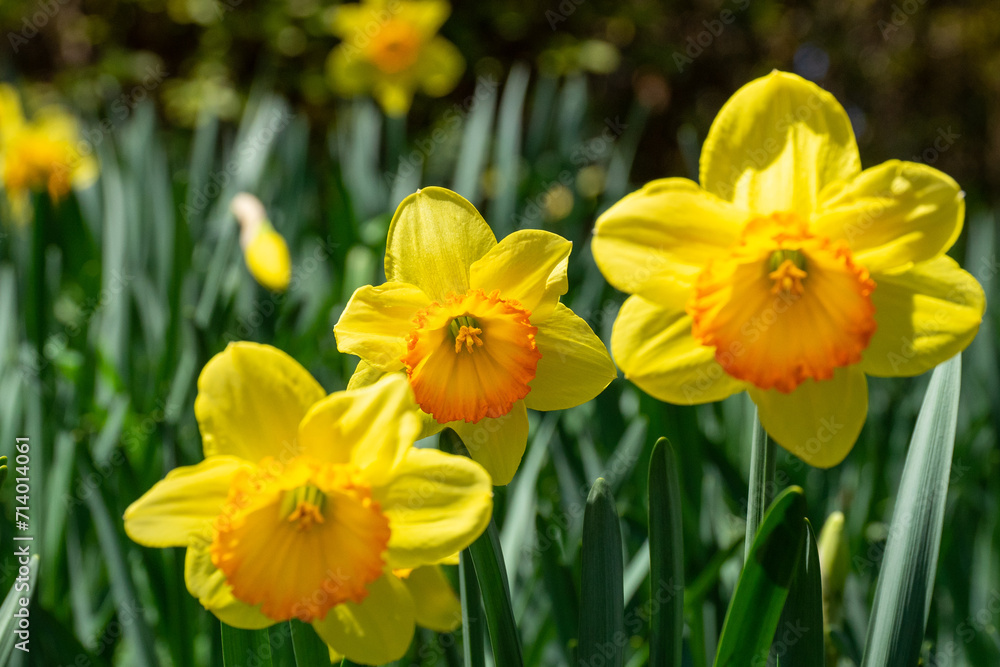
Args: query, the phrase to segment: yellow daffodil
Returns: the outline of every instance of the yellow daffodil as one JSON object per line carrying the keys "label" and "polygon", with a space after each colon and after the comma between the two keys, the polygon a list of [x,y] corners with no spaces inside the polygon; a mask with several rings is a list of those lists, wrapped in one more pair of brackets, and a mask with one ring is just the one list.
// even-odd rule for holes
{"label": "yellow daffodil", "polygon": [[335,653],[361,663],[379,664],[400,658],[409,646],[416,622],[434,628],[442,626],[442,605],[416,601],[395,570],[413,570],[409,577],[434,578],[422,568],[449,559],[483,532],[492,513],[492,483],[482,467],[466,458],[411,446],[421,427],[410,390],[403,377],[393,376],[364,389],[327,395],[310,374],[292,359],[273,347],[237,342],[208,362],[199,379],[195,409],[203,440],[205,460],[197,465],[175,469],[125,511],[125,531],[137,543],[153,547],[186,547],[185,578],[189,592],[222,621],[237,628],[262,628],[294,617],[310,623]]}
{"label": "yellow daffodil", "polygon": [[230,208],[241,227],[240,242],[248,270],[259,284],[269,290],[276,292],[283,292],[287,289],[291,279],[291,260],[286,241],[274,228],[268,219],[265,209],[259,199],[248,193],[239,193],[232,200]]}
{"label": "yellow daffodil", "polygon": [[56,106],[49,106],[38,110],[30,121],[24,117],[18,92],[8,84],[0,84],[0,176],[13,219],[19,223],[26,223],[31,214],[30,193],[34,191],[47,191],[52,201],[58,202],[68,194],[72,187],[87,187],[97,176],[97,163],[91,154],[89,145],[82,141],[77,120],[65,110]]}
{"label": "yellow daffodil", "polygon": [[893,160],[863,171],[849,117],[831,94],[793,74],[774,72],[743,87],[723,107],[708,134],[701,157],[699,185],[680,177],[655,181],[613,205],[597,222],[592,250],[599,267],[613,286],[630,293],[614,325],[611,348],[620,369],[641,388],[662,400],[679,404],[710,403],[746,389],[755,403],[763,426],[778,443],[813,466],[830,467],[842,461],[856,440],[867,413],[867,375],[908,376],[920,374],[964,349],[978,331],[985,305],[982,287],[945,254],[960,234],[964,215],[963,193],[950,177],[926,165]]}
{"label": "yellow daffodil", "polygon": [[496,485],[509,483],[524,452],[528,431],[526,408],[549,411],[572,407],[592,399],[614,379],[616,371],[603,344],[588,325],[558,300],[567,291],[567,263],[572,244],[558,235],[538,230],[519,230],[499,242],[474,206],[450,190],[433,187],[418,191],[400,204],[390,224],[385,260],[386,284],[357,289],[335,327],[338,349],[362,358],[349,387],[364,386],[386,373],[406,373],[424,415],[424,437],[448,426],[457,432],[474,458],[489,471]]}
{"label": "yellow daffodil", "polygon": [[464,69],[464,60],[454,45],[436,34],[450,13],[450,5],[442,0],[364,0],[360,3],[343,4],[332,10],[331,31],[343,41],[331,52],[327,62],[328,77],[335,92],[348,97],[371,93],[387,114],[398,117],[407,113],[417,89],[432,97],[440,97],[453,90]]}

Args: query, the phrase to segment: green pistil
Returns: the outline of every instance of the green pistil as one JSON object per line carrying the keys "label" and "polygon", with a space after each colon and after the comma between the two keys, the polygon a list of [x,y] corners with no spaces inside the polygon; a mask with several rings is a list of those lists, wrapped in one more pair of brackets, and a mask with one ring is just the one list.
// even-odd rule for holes
{"label": "green pistil", "polygon": [[460,331],[461,327],[476,328],[480,328],[475,318],[464,314],[463,316],[457,317],[452,320],[449,326],[450,331],[453,339],[457,339]]}
{"label": "green pistil", "polygon": [[326,496],[319,488],[311,484],[307,484],[285,492],[281,502],[280,513],[281,518],[284,519],[290,515],[299,507],[300,503],[305,502],[317,507],[322,515],[325,506]]}
{"label": "green pistil", "polygon": [[799,250],[785,249],[781,249],[773,252],[768,260],[769,272],[775,271],[783,264],[785,260],[791,260],[796,267],[804,271],[806,270],[806,258]]}

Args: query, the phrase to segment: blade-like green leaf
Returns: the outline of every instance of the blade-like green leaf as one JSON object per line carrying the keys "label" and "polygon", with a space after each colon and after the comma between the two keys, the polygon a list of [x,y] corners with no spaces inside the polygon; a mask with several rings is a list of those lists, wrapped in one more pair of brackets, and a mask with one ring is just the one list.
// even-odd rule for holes
{"label": "blade-like green leaf", "polygon": [[581,591],[578,662],[584,665],[600,664],[621,667],[623,663],[624,638],[623,581],[623,561],[620,523],[610,486],[603,478],[598,478],[592,487],[586,504],[582,545]]}
{"label": "blade-like green leaf", "polygon": [[16,633],[18,621],[17,613],[27,614],[29,608],[20,604],[21,598],[26,598],[29,602],[34,593],[40,557],[33,555],[29,560],[27,567],[28,571],[27,576],[22,579],[16,578],[0,609],[0,664],[7,665],[11,663],[11,657],[16,644],[27,639],[29,640],[28,649],[30,650],[30,636],[20,636]]}
{"label": "blade-like green leaf", "polygon": [[493,650],[495,664],[516,667],[523,664],[520,640],[512,611],[509,590],[498,531],[495,523],[492,519],[487,529],[468,549],[475,571],[477,580],[481,591],[487,626]]}
{"label": "blade-like green leaf", "polygon": [[297,667],[330,667],[330,656],[329,649],[325,643],[311,626],[296,619],[289,621],[295,660]]}
{"label": "blade-like green leaf", "polygon": [[474,203],[478,200],[482,173],[487,161],[496,105],[498,82],[492,77],[479,77],[474,94],[475,103],[469,110],[464,122],[463,133],[459,155],[456,163],[452,189]]}
{"label": "blade-like green leaf", "polygon": [[462,607],[463,648],[464,667],[485,667],[485,659],[483,641],[484,634],[483,625],[483,612],[479,587],[476,578],[469,551],[465,549],[460,555],[459,569],[461,602]]}
{"label": "blade-like green leaf", "polygon": [[521,62],[511,68],[501,98],[497,121],[494,155],[494,166],[497,179],[497,190],[491,201],[489,218],[491,226],[496,234],[501,237],[505,236],[516,228],[514,218],[517,201],[517,190],[519,182],[519,158],[522,141],[522,123],[523,109],[531,70]]}
{"label": "blade-like green leaf", "polygon": [[[128,566],[120,533],[111,517],[101,494],[93,492],[84,498],[91,515],[110,578],[111,589],[116,605],[122,612],[137,599],[136,588]],[[133,660],[136,665],[150,666],[158,664],[155,651],[153,634],[152,630],[141,615],[136,615],[130,623],[124,624],[124,635],[135,642],[138,650]],[[78,459],[78,469],[82,477],[86,476],[90,470]]]}
{"label": "blade-like green leaf", "polygon": [[776,455],[776,444],[768,435],[760,422],[755,408],[754,414],[751,450],[751,468],[748,489],[745,552],[745,560],[748,560],[755,536],[763,517],[765,509],[768,505],[773,494],[773,485]]}
{"label": "blade-like green leaf", "polygon": [[683,536],[679,480],[673,451],[667,438],[660,438],[654,446],[650,463],[648,488],[649,494],[650,598],[658,603],[651,606],[650,623],[650,664],[667,667],[681,666],[683,623],[683,589],[684,581]]}
{"label": "blade-like green leaf", "polygon": [[779,667],[795,667],[822,666],[825,662],[822,587],[819,556],[816,537],[807,519],[806,521],[806,540],[790,590],[784,607],[771,651],[778,659]]}
{"label": "blade-like green leaf", "polygon": [[954,446],[961,375],[961,354],[934,369],[915,427],[903,471],[874,600],[861,667],[891,665],[915,665],[919,657],[933,590]]}
{"label": "blade-like green leaf", "polygon": [[578,595],[572,569],[562,561],[559,529],[551,519],[539,515],[536,519],[536,533],[542,541],[538,544],[536,552],[541,562],[542,581],[548,598],[559,603],[552,605],[551,614],[554,622],[559,643],[567,662],[571,662],[571,647],[576,647],[579,618],[579,608]]}
{"label": "blade-like green leaf", "polygon": [[262,667],[272,667],[271,650],[268,630],[246,630],[234,628],[223,623],[221,625],[223,659],[225,667],[243,667],[248,664],[258,665]]}
{"label": "blade-like green leaf", "polygon": [[778,496],[765,514],[751,548],[726,615],[715,661],[715,667],[742,667],[765,663],[803,546],[806,532],[804,495],[800,487],[792,486]]}

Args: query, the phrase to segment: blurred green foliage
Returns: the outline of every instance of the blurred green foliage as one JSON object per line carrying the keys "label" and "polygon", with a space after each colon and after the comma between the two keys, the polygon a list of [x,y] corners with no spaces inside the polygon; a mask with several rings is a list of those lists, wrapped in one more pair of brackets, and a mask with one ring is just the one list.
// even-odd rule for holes
{"label": "blurred green foliage", "polygon": [[[0,4],[0,29],[6,42],[32,25],[38,34],[0,51],[0,77],[23,84],[35,99],[62,98],[78,108],[103,168],[97,185],[56,206],[39,196],[32,226],[0,228],[0,444],[29,433],[33,443],[32,524],[42,562],[31,617],[39,644],[31,664],[219,665],[219,625],[184,590],[182,551],[142,549],[125,538],[119,518],[125,507],[169,470],[202,457],[193,407],[198,371],[232,339],[271,342],[301,361],[330,392],[344,387],[355,361],[337,353],[332,327],[355,287],[379,282],[388,217],[404,195],[425,184],[450,186],[477,204],[500,237],[520,227],[545,227],[574,241],[567,303],[607,341],[622,295],[607,286],[589,255],[588,238],[596,213],[648,179],[696,174],[700,144],[721,103],[739,86],[775,67],[796,71],[827,86],[852,114],[865,166],[893,158],[918,159],[950,173],[969,194],[967,229],[954,253],[994,297],[996,293],[996,194],[1000,187],[1000,7],[985,3],[923,4],[917,0],[829,3],[585,1],[458,3],[443,31],[471,64],[460,87],[446,99],[419,99],[406,121],[386,120],[369,100],[333,100],[323,77],[323,61],[335,42],[322,25],[329,3],[294,0],[217,3],[210,0],[30,0]],[[559,414],[533,415],[528,451],[512,486],[497,490],[497,518],[526,665],[571,665],[579,615],[582,523],[587,492],[596,477],[605,477],[623,521],[626,665],[645,664],[648,611],[660,590],[648,584],[646,474],[653,442],[666,435],[676,451],[684,512],[686,660],[712,655],[741,564],[752,408],[742,396],[695,408],[662,405],[620,378],[593,402]],[[941,665],[1000,663],[1000,523],[1000,373],[995,312],[967,352],[953,471],[925,656]],[[818,528],[833,511],[844,511],[849,558],[841,624],[831,635],[846,665],[859,662],[897,485],[926,378],[871,381],[869,418],[857,446],[843,465],[821,472],[780,452],[774,482],[804,488],[808,517]],[[295,274],[286,295],[265,293],[245,272],[228,203],[240,189],[259,195],[291,249]],[[461,665],[461,637],[421,632],[403,665]],[[13,508],[5,497],[0,534],[12,534]],[[14,573],[0,566],[0,590],[10,587]]]}

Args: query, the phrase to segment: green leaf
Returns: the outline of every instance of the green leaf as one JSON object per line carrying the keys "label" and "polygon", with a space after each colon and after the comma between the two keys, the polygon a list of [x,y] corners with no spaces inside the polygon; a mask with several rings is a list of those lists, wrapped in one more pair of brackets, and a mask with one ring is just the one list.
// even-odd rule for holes
{"label": "green leaf", "polygon": [[806,542],[799,559],[798,566],[784,607],[771,651],[778,659],[778,664],[783,667],[822,666],[825,662],[822,585],[819,555],[816,538],[810,523],[806,520]]}
{"label": "green leaf", "polygon": [[485,667],[485,660],[483,640],[484,635],[483,620],[483,613],[480,591],[475,575],[475,571],[470,560],[470,553],[466,548],[460,555],[459,571],[462,612],[463,644],[464,667]]}
{"label": "green leaf", "polygon": [[504,88],[497,117],[497,122],[494,152],[494,167],[497,180],[495,195],[491,198],[488,220],[496,235],[502,238],[518,227],[514,220],[517,201],[517,192],[520,181],[519,175],[520,155],[522,140],[522,120],[524,104],[530,76],[530,69],[524,63],[517,63],[511,69]]}
{"label": "green leaf", "polygon": [[513,667],[517,667],[523,664],[520,641],[511,606],[509,588],[498,531],[495,523],[492,519],[487,529],[468,549],[474,567],[477,580],[481,591],[487,626],[493,650],[495,664]]}
{"label": "green leaf", "polygon": [[[20,605],[20,599],[27,597],[29,602],[34,593],[39,565],[39,558],[36,554],[29,559],[27,576],[22,582],[16,578],[0,609],[0,664],[6,665],[11,664],[11,656],[15,649],[15,645],[24,639],[16,634],[18,620],[15,614],[22,609],[28,611],[29,607]],[[27,589],[18,589],[19,584],[27,583]],[[30,544],[30,542],[21,542],[21,544]],[[29,642],[28,649],[32,648]]]}
{"label": "green leaf", "polygon": [[[85,500],[90,512],[104,558],[110,581],[112,594],[120,613],[124,614],[129,605],[134,605],[138,599],[135,586],[122,543],[122,537],[119,532],[120,522],[113,521],[100,493],[91,493],[85,496]],[[134,660],[136,665],[149,666],[158,664],[155,652],[153,632],[141,614],[134,616],[133,621],[124,625],[124,633],[126,637],[135,642],[138,650]],[[85,479],[90,470],[78,459],[78,472]]]}
{"label": "green leaf", "polygon": [[541,573],[544,589],[550,600],[558,600],[558,604],[552,604],[551,614],[562,653],[567,663],[572,662],[572,650],[576,647],[579,619],[579,607],[578,594],[572,569],[563,562],[559,526],[551,519],[537,515],[535,530],[540,539],[535,551],[541,562]]}
{"label": "green leaf", "polygon": [[498,88],[498,83],[491,77],[482,77],[478,80],[473,96],[475,101],[469,109],[464,122],[463,133],[451,189],[474,203],[478,200],[482,174],[487,161],[495,111]]}
{"label": "green leaf", "polygon": [[961,354],[934,369],[916,424],[905,463],[876,590],[861,667],[889,665],[916,665],[919,657],[930,606],[941,539],[955,436],[961,376]]}
{"label": "green leaf", "polygon": [[725,619],[715,662],[715,667],[746,667],[750,665],[764,664],[799,560],[806,534],[804,495],[800,487],[792,486],[779,495],[764,516],[739,579]]}
{"label": "green leaf", "polygon": [[675,456],[667,438],[660,438],[654,446],[649,467],[649,522],[650,600],[657,602],[650,607],[650,664],[667,667],[680,667],[683,627],[683,594],[684,576],[683,537],[680,490]]}
{"label": "green leaf", "polygon": [[624,638],[623,579],[623,561],[620,523],[611,489],[603,478],[598,478],[590,490],[585,511],[582,547],[581,591],[578,662],[585,665],[598,664],[620,667],[623,663]]}
{"label": "green leaf", "polygon": [[289,621],[295,660],[297,667],[328,667],[331,663],[329,649],[325,643],[318,635],[312,626],[296,619]]}
{"label": "green leaf", "polygon": [[223,660],[225,667],[242,667],[249,663],[262,667],[272,667],[272,662],[268,629],[253,630],[236,629],[221,622]]}
{"label": "green leaf", "polygon": [[745,559],[748,560],[756,533],[761,523],[764,512],[774,492],[774,475],[776,456],[776,444],[768,435],[761,424],[755,408],[751,449],[751,468],[748,489],[745,549]]}

